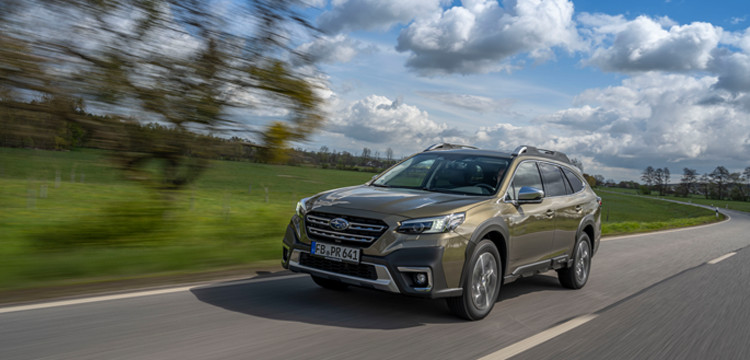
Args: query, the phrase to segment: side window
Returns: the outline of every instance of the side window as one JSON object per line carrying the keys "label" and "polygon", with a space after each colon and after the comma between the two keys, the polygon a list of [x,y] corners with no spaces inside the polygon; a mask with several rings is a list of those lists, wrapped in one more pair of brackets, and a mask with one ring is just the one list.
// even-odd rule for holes
{"label": "side window", "polygon": [[508,194],[511,200],[518,200],[518,193],[522,187],[527,186],[539,189],[543,189],[541,178],[535,161],[528,161],[522,163],[518,166],[512,183],[508,192]]}
{"label": "side window", "polygon": [[559,167],[555,165],[547,163],[540,163],[539,165],[542,175],[544,182],[545,196],[561,196],[567,194],[562,173]]}
{"label": "side window", "polygon": [[572,187],[573,193],[576,193],[584,189],[584,185],[581,179],[572,171],[566,168],[563,168],[565,175],[569,182]]}

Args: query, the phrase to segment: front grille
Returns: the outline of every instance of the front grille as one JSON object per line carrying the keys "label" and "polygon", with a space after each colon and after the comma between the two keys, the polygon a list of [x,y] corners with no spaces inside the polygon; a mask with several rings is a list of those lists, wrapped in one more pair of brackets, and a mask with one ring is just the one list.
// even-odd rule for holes
{"label": "front grille", "polygon": [[300,265],[335,273],[373,280],[377,280],[377,275],[375,267],[373,265],[365,264],[355,264],[339,262],[313,256],[307,253],[301,253],[299,261]]}
{"label": "front grille", "polygon": [[[312,212],[305,217],[305,223],[308,237],[315,240],[331,241],[337,243],[341,243],[361,247],[368,246],[376,240],[386,231],[388,227],[386,223],[380,220],[356,217],[344,215],[339,215],[317,212]],[[344,219],[348,224],[344,229],[335,229],[330,222],[335,219],[339,220]]]}

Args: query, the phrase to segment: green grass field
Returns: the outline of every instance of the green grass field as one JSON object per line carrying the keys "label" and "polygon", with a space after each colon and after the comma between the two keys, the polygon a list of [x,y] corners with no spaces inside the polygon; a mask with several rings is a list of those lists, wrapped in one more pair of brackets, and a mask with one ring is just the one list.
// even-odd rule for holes
{"label": "green grass field", "polygon": [[[750,202],[744,201],[721,200],[707,199],[703,196],[695,195],[690,195],[689,197],[669,196],[662,196],[650,195],[648,196],[685,202],[717,207],[721,209],[729,209],[747,212],[750,212]],[[606,188],[606,191],[611,192],[615,192],[627,194],[637,194],[636,190],[632,189]]]}
{"label": "green grass field", "polygon": [[[280,257],[280,242],[297,200],[327,189],[364,183],[374,174],[369,173],[222,161],[215,161],[197,182],[177,195],[170,205],[158,200],[154,193],[120,178],[118,171],[110,166],[104,152],[92,150],[57,152],[0,148],[0,290],[24,288],[168,274],[176,274],[242,267],[257,264],[277,265]],[[713,221],[713,213],[696,208],[602,192],[604,206],[603,221],[608,213],[610,220],[602,224],[605,234],[654,230]]]}
{"label": "green grass field", "polygon": [[223,161],[214,162],[197,183],[180,193],[175,201],[167,209],[150,191],[119,178],[118,171],[110,167],[102,152],[89,150],[66,152],[54,152],[0,148],[0,285],[0,289],[37,286],[63,282],[75,282],[158,273],[211,270],[239,266],[266,261],[275,265],[280,257],[280,242],[298,199],[327,189],[363,183],[374,174]]}
{"label": "green grass field", "polygon": [[603,198],[602,217],[602,231],[604,235],[612,235],[659,230],[705,224],[716,221],[716,216],[712,211],[697,207],[681,205],[659,200],[633,196],[629,194],[612,192],[603,189],[596,192]]}

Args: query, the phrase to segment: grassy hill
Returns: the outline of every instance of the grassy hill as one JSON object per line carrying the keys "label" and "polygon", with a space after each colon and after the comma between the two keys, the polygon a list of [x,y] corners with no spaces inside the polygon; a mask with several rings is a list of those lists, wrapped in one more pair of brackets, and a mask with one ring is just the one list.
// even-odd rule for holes
{"label": "grassy hill", "polygon": [[[169,205],[159,200],[154,193],[120,178],[119,172],[111,167],[104,152],[92,150],[61,152],[0,148],[0,290],[154,275],[204,271],[241,267],[251,264],[278,265],[280,256],[280,242],[297,200],[327,189],[364,183],[372,177],[370,173],[223,161],[215,161],[195,184],[178,194]],[[711,211],[611,193],[601,193],[604,200],[604,234],[644,231],[697,224],[715,220]]]}

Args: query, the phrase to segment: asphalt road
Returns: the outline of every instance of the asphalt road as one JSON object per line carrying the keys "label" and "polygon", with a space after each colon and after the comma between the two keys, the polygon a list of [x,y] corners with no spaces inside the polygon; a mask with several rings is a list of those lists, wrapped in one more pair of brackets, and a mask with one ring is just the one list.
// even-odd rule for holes
{"label": "asphalt road", "polygon": [[[290,276],[214,284],[147,295],[38,308],[0,308],[0,359],[391,359],[469,359],[502,357],[506,350],[583,316],[589,321],[564,333],[516,352],[516,359],[708,359],[750,359],[750,236],[750,215],[726,210],[733,220],[704,227],[605,240],[593,260],[591,277],[585,289],[574,291],[561,288],[552,273],[519,280],[502,288],[501,297],[492,313],[480,322],[464,322],[450,315],[444,302],[409,298],[360,288],[339,292],[320,289],[306,276]],[[707,262],[733,252],[732,256],[712,265]]]}

